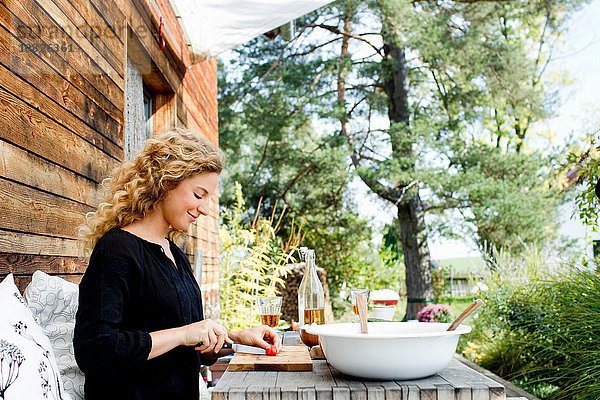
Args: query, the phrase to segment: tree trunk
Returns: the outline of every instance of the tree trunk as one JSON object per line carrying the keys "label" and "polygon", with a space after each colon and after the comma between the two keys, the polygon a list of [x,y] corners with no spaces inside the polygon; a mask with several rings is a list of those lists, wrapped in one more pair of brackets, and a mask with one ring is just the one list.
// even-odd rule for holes
{"label": "tree trunk", "polygon": [[420,197],[417,193],[409,202],[398,207],[398,219],[400,227],[400,237],[404,256],[404,260],[406,271],[407,303],[405,320],[416,319],[417,312],[428,303],[433,302],[433,282],[430,267],[430,259],[424,217],[424,212]]}
{"label": "tree trunk", "polygon": [[[381,184],[379,177],[368,176],[359,173],[362,180],[379,196],[395,204],[398,208],[398,217],[401,234],[401,243],[404,254],[408,300],[405,319],[414,319],[418,310],[428,302],[433,301],[433,287],[429,261],[430,261],[424,217],[424,212],[419,195],[417,182],[409,180],[402,182],[396,182],[391,186]],[[398,33],[393,26],[387,26],[391,20],[384,17],[382,21],[383,25],[382,34],[384,41],[385,58],[382,62],[383,85],[389,100],[388,115],[391,127],[389,131],[392,148],[392,156],[402,161],[408,172],[413,172],[414,177],[415,157],[413,149],[414,139],[410,130],[410,116],[407,80],[408,70],[404,48],[398,45]],[[352,33],[352,5],[346,2],[344,18],[342,45],[340,57],[340,67],[337,85],[338,103],[346,111],[346,82],[349,64],[345,61],[350,57],[348,43]],[[340,117],[341,134],[347,138],[350,145],[354,149],[354,139],[347,113]],[[357,168],[360,163],[360,158],[353,150],[352,161]]]}
{"label": "tree trunk", "polygon": [[[415,319],[418,311],[426,304],[433,301],[433,282],[430,267],[430,259],[424,215],[424,211],[418,191],[418,186],[409,181],[397,183],[401,194],[397,202],[402,247],[406,271],[407,301],[405,320]],[[399,37],[394,27],[385,25],[388,20],[384,17],[382,33],[384,44],[385,59],[383,64],[384,80],[384,87],[389,100],[388,114],[390,121],[390,133],[393,157],[401,159],[409,172],[414,172],[415,165],[414,142],[410,128],[410,117],[407,80],[408,76],[408,68],[404,48],[399,45]],[[417,190],[412,190],[411,186],[417,186]]]}

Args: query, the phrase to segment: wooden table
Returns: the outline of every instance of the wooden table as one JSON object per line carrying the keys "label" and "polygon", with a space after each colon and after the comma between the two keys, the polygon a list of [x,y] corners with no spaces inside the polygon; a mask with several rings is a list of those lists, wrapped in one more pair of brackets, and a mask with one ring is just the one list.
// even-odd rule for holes
{"label": "wooden table", "polygon": [[[499,383],[466,366],[457,360],[453,360],[449,367],[435,375],[424,379],[409,381],[371,381],[350,377],[339,372],[323,360],[313,360],[313,371],[308,372],[262,371],[242,371],[236,372],[226,371],[212,392],[212,400],[362,400],[506,400],[505,388]],[[284,345],[301,345],[297,334],[285,332]]]}

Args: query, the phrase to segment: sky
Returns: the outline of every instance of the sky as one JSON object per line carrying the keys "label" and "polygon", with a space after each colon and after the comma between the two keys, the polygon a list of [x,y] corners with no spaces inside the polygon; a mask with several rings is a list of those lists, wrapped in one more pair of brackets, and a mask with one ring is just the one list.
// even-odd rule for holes
{"label": "sky", "polygon": [[[597,130],[600,119],[600,0],[594,0],[574,15],[568,25],[568,30],[557,47],[553,61],[549,64],[546,75],[547,79],[556,79],[558,75],[566,71],[572,83],[559,91],[560,105],[554,117],[535,127],[536,132],[552,131],[555,135],[551,141],[560,143],[565,141],[571,133],[592,132],[594,123]],[[360,214],[369,219],[377,226],[382,226],[394,217],[395,210],[371,194],[363,183],[357,180],[353,184],[353,189],[357,195]],[[480,255],[471,241],[446,240],[437,238],[429,238],[429,248],[433,259],[443,259],[476,256]],[[561,215],[563,222],[560,233],[573,238],[583,238],[590,234],[579,221],[571,219],[572,208],[568,206],[562,208]],[[539,144],[547,143],[540,139]]]}

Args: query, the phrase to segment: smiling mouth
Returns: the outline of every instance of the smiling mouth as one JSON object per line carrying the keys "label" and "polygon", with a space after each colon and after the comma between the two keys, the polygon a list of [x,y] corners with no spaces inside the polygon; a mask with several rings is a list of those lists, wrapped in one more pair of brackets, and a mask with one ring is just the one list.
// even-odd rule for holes
{"label": "smiling mouth", "polygon": [[194,214],[192,214],[188,212],[186,213],[194,220],[192,221],[197,221],[195,220],[199,217],[192,215]]}

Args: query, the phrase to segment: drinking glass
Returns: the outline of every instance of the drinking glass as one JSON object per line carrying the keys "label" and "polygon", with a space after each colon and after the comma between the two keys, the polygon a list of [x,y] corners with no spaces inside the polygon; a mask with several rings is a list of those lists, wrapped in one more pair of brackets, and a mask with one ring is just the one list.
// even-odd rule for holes
{"label": "drinking glass", "polygon": [[356,301],[356,295],[359,294],[364,294],[367,302],[369,301],[369,297],[370,291],[367,289],[351,289],[350,294],[352,305],[353,314],[358,315],[358,307]]}
{"label": "drinking glass", "polygon": [[267,325],[271,327],[275,327],[278,326],[280,317],[282,301],[282,296],[270,296],[268,297],[258,297],[257,300],[258,311],[261,319],[261,324]]}

